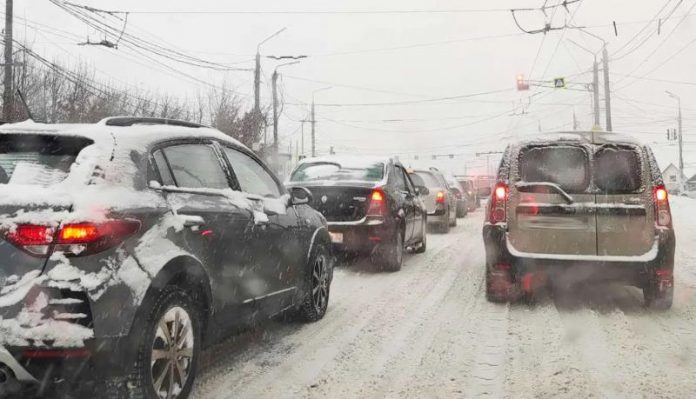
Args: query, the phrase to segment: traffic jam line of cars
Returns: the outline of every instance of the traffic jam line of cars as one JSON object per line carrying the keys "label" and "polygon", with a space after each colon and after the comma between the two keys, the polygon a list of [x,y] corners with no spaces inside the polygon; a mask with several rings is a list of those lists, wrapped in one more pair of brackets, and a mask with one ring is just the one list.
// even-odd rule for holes
{"label": "traffic jam line of cars", "polygon": [[381,270],[395,272],[401,269],[405,251],[426,252],[429,227],[445,234],[462,217],[486,200],[483,234],[486,254],[486,298],[493,303],[533,298],[536,291],[546,286],[565,287],[607,280],[642,287],[646,306],[666,310],[672,305],[675,242],[668,197],[656,161],[648,147],[614,134],[565,134],[508,145],[495,178],[450,176],[437,169],[410,169],[393,158],[316,157],[300,161],[284,184],[245,146],[216,130],[188,122],[151,118],[115,117],[94,124],[48,125],[28,122],[0,127],[0,323],[0,396],[57,389],[78,379],[83,389],[91,384],[109,397],[186,398],[191,391],[201,350],[241,329],[280,315],[310,322],[321,320],[327,311],[335,259],[343,254],[367,256]]}
{"label": "traffic jam line of cars", "polygon": [[366,253],[383,270],[399,271],[406,247],[422,254],[427,246],[427,225],[430,215],[456,215],[456,203],[441,175],[424,185],[414,185],[409,172],[397,161],[386,159],[371,161],[315,159],[302,162],[293,173],[287,187],[245,146],[216,130],[189,122],[152,118],[114,117],[95,124],[50,125],[27,122],[0,127],[0,291],[0,396],[43,394],[80,381],[81,390],[91,386],[108,397],[185,398],[191,391],[201,349],[261,320],[283,315],[311,322],[322,319],[328,307],[335,252]]}

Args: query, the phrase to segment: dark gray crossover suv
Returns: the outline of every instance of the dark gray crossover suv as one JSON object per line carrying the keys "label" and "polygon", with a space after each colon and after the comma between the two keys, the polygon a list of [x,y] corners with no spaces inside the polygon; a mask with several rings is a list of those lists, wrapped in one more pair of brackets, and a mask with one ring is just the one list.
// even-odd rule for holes
{"label": "dark gray crossover suv", "polygon": [[582,133],[576,132],[528,140],[510,145],[505,151],[487,210],[487,216],[483,231],[486,250],[486,294],[493,301],[507,300],[520,294],[529,296],[537,286],[545,283],[570,288],[578,283],[617,282],[642,288],[646,306],[665,310],[672,305],[675,238],[669,201],[659,168],[650,148],[630,138],[613,133],[590,132]]}
{"label": "dark gray crossover suv", "polygon": [[28,122],[0,127],[0,396],[7,396],[24,386],[42,389],[74,381],[110,381],[101,393],[140,398],[182,398],[190,394],[201,348],[256,320],[291,311],[306,321],[320,320],[326,312],[332,275],[331,244],[325,219],[308,205],[312,194],[300,187],[288,193],[263,163],[244,146],[216,130],[185,122],[159,119],[119,117],[93,124],[71,125],[47,125]]}

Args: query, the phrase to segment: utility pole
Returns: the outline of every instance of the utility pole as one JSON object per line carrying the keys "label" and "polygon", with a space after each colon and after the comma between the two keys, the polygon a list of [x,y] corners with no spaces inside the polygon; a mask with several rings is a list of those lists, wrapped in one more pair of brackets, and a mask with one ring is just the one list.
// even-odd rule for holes
{"label": "utility pole", "polygon": [[277,172],[279,168],[278,149],[278,125],[279,121],[278,108],[277,83],[278,75],[279,77],[278,70],[281,67],[298,63],[300,61],[296,61],[287,63],[276,66],[273,73],[272,78],[273,113],[273,156],[274,170]]}
{"label": "utility pole", "polygon": [[260,114],[260,71],[261,67],[259,50],[260,44],[258,48],[257,46],[256,61],[254,79],[255,99],[254,110],[256,119]]}
{"label": "utility pole", "polygon": [[311,156],[314,157],[316,156],[316,136],[315,127],[316,123],[315,116],[315,106],[314,95],[313,97],[311,107]]}
{"label": "utility pole", "polygon": [[596,55],[594,59],[593,70],[593,92],[594,114],[594,124],[593,128],[601,126],[600,122],[599,85],[599,68]]}
{"label": "utility pole", "polygon": [[317,89],[312,92],[311,116],[311,141],[312,139],[311,147],[311,151],[312,157],[316,157],[316,129],[315,106],[315,93],[333,88],[331,87],[326,87]]}
{"label": "utility pole", "polygon": [[604,77],[605,99],[605,103],[606,125],[606,129],[609,133],[613,131],[612,121],[611,106],[610,79],[609,70],[609,58],[606,43],[605,44],[602,51],[603,53],[603,69]]}
{"label": "utility pole", "polygon": [[680,97],[673,93],[666,91],[667,94],[672,98],[676,99],[678,103],[678,136],[679,158],[680,182],[680,189],[684,190],[683,189],[684,177],[683,149],[683,142],[682,137],[683,133],[682,114],[681,100]]}
{"label": "utility pole", "polygon": [[300,154],[303,156],[305,155],[305,151],[304,142],[305,142],[304,137],[304,126],[306,122],[310,122],[308,120],[304,119],[300,121],[301,123],[301,150]]}
{"label": "utility pole", "polygon": [[3,118],[4,122],[8,123],[12,122],[13,106],[13,101],[14,97],[13,88],[13,0],[6,0],[5,20],[5,30],[4,39],[5,43],[4,52],[4,76],[3,107]]}
{"label": "utility pole", "polygon": [[273,73],[272,78],[272,85],[273,107],[273,150],[272,148],[273,156],[273,169],[277,174],[279,165],[278,152],[278,108],[277,87],[277,83],[278,73],[276,68]]}

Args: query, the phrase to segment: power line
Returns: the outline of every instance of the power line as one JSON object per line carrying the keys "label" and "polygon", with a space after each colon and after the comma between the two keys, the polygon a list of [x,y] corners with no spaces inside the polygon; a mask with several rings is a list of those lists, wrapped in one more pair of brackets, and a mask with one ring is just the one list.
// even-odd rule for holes
{"label": "power line", "polygon": [[[415,100],[395,102],[365,103],[316,103],[315,106],[332,107],[346,107],[393,106],[417,104],[446,101],[463,99],[481,96],[509,92],[513,89],[505,88],[507,89],[501,89],[455,96],[444,97],[419,100]],[[301,103],[287,103],[294,105],[308,105],[302,101]]]}
{"label": "power line", "polygon": [[504,8],[489,8],[487,9],[404,9],[382,10],[245,10],[139,10],[125,10],[111,11],[114,13],[125,13],[147,15],[390,15],[413,14],[470,14],[493,13],[505,13],[511,10]]}
{"label": "power line", "polygon": [[[622,51],[626,48],[644,32],[657,20],[662,12],[668,7],[672,0],[668,0],[649,22],[633,36],[622,46],[618,49],[613,52],[615,56],[611,59],[613,61],[621,59],[629,55],[635,51],[639,48],[644,44],[651,38],[653,34],[652,32],[647,35],[644,40],[632,49],[625,54],[619,55],[621,51]],[[664,20],[668,20],[673,14],[682,2],[682,0],[679,0],[676,5],[671,12]]]}

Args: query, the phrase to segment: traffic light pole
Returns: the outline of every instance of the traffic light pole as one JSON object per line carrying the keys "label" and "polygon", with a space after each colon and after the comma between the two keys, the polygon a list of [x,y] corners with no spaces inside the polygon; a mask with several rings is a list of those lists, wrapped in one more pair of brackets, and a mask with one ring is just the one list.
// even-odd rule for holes
{"label": "traffic light pole", "polygon": [[3,118],[4,122],[8,123],[12,122],[14,95],[13,90],[13,0],[6,0],[5,23],[4,42],[5,40],[4,55],[4,75],[3,108]]}

